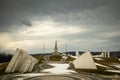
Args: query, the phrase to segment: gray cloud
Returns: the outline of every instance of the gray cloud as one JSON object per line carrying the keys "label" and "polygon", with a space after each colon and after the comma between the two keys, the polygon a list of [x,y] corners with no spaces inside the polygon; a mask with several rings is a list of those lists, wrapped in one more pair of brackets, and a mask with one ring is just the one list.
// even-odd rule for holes
{"label": "gray cloud", "polygon": [[[78,41],[78,43],[80,42],[84,42],[84,44],[88,43],[90,41],[96,41],[96,45],[106,46],[104,45],[106,42],[107,46],[111,45],[110,46],[115,48],[118,47],[120,44],[116,44],[118,43],[119,43],[120,36],[118,36],[106,37],[105,35],[101,35],[104,33],[117,32],[118,35],[120,32],[120,26],[119,28],[120,22],[120,0],[0,0],[0,33],[7,32],[12,32],[26,29],[27,28],[33,27],[34,29],[34,24],[31,24],[35,21],[46,21],[50,18],[51,19],[55,22],[57,26],[54,27],[61,27],[65,29],[66,29],[72,26],[73,27],[77,27],[85,29],[89,30],[88,31],[81,33],[81,32],[69,34],[65,34],[58,37],[59,36],[54,36],[57,38],[67,40],[69,39]],[[41,39],[38,37],[42,37],[42,39],[50,39],[43,36],[31,36],[33,37],[26,36],[26,39],[24,36],[24,39],[20,39],[21,40],[36,39]],[[111,43],[115,43],[117,47],[113,44]],[[16,39],[19,39],[19,38],[16,37]],[[40,27],[42,26],[37,26]],[[110,43],[109,45],[107,44]]]}
{"label": "gray cloud", "polygon": [[[66,1],[60,0],[11,0],[9,1],[5,0],[1,0],[0,3],[0,18],[0,29],[1,31],[5,31],[4,28],[9,30],[8,28],[11,26],[15,25],[19,25],[19,20],[23,17],[22,21],[23,19],[24,21],[24,15],[28,20],[32,19],[32,21],[34,17],[42,19],[47,18],[44,16],[49,16],[56,21],[61,22],[63,22],[67,24],[78,24],[92,25],[92,26],[96,24],[97,25],[106,24],[104,25],[113,24],[118,24],[120,21],[120,16],[119,18],[120,11],[119,9],[120,5],[120,1],[118,0],[108,0],[110,1],[102,0],[90,0],[92,1],[86,0],[64,0]],[[81,17],[79,14],[68,15],[71,13],[79,13],[77,12],[81,13]]]}
{"label": "gray cloud", "polygon": [[28,19],[24,18],[23,18],[20,20],[21,24],[31,27],[32,25],[32,24]]}

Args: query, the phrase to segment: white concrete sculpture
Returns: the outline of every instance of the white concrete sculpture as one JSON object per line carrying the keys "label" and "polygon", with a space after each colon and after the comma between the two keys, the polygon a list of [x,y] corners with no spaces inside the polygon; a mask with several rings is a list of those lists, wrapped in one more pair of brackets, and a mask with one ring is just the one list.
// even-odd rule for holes
{"label": "white concrete sculpture", "polygon": [[75,55],[76,53],[76,57],[79,57],[80,56],[79,51],[76,51]]}
{"label": "white concrete sculpture", "polygon": [[106,58],[110,58],[110,54],[109,49],[107,52],[103,51],[102,50],[101,54],[95,55],[92,57],[101,57]]}
{"label": "white concrete sculpture", "polygon": [[24,50],[16,49],[15,53],[12,58],[7,67],[5,71],[7,73],[13,72],[17,71],[22,73],[27,72],[31,72],[33,69],[36,63],[37,65],[38,61],[38,60],[30,55],[25,51]]}
{"label": "white concrete sculpture", "polygon": [[106,57],[110,58],[110,54],[109,49],[107,53],[108,56]]}
{"label": "white concrete sculpture", "polygon": [[104,57],[105,55],[105,53],[103,51],[102,53],[97,56],[100,57]]}
{"label": "white concrete sculpture", "polygon": [[57,41],[56,39],[55,44],[54,52],[51,54],[56,55],[60,55],[59,51],[58,53]]}
{"label": "white concrete sculpture", "polygon": [[104,56],[102,57],[106,58],[110,58],[110,54],[109,50],[106,52],[102,52]]}
{"label": "white concrete sculpture", "polygon": [[77,59],[73,61],[73,66],[74,64],[75,69],[97,69],[91,54],[88,50],[86,53],[84,53],[79,57]]}

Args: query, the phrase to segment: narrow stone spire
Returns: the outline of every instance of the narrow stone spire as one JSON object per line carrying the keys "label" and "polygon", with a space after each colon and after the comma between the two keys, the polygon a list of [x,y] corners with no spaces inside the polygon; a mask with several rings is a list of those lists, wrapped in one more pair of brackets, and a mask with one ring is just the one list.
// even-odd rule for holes
{"label": "narrow stone spire", "polygon": [[58,52],[57,44],[57,40],[56,39],[55,44],[54,52]]}
{"label": "narrow stone spire", "polygon": [[108,48],[107,53],[108,56],[106,57],[110,58],[110,53]]}
{"label": "narrow stone spire", "polygon": [[57,44],[57,40],[56,39],[55,44],[53,55],[59,55]]}

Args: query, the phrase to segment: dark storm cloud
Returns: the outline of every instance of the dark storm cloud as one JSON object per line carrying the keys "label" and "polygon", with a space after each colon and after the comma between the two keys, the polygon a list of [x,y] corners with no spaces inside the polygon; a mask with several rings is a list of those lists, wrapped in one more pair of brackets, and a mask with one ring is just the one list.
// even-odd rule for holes
{"label": "dark storm cloud", "polygon": [[[50,16],[54,21],[59,23],[61,24],[78,25],[86,25],[93,26],[94,29],[97,25],[118,25],[119,25],[120,19],[120,15],[119,17],[120,12],[120,8],[119,10],[120,5],[120,1],[118,0],[73,0],[75,1],[71,0],[0,0],[0,31],[6,32],[7,31],[15,29],[13,26],[17,25],[16,28],[22,23],[29,26],[33,25],[29,22],[32,22],[34,19],[35,18],[39,20],[44,19],[46,19],[46,16]],[[27,20],[24,20],[24,17],[27,19],[29,19]],[[79,13],[81,14],[76,14]],[[23,19],[21,19],[22,17]],[[117,27],[118,29],[118,26]]]}
{"label": "dark storm cloud", "polygon": [[[40,6],[36,5],[36,7],[35,4],[37,4],[38,1],[34,0],[31,1],[33,2],[26,0],[0,0],[0,31],[3,32],[12,31],[16,30],[20,28],[19,25],[21,25],[21,23],[26,25],[31,26],[30,20],[29,19],[35,15],[36,15],[35,13],[39,14],[38,9]],[[43,1],[39,1],[40,4],[39,5],[43,4],[41,2]],[[14,26],[16,27],[13,27]]]}
{"label": "dark storm cloud", "polygon": [[21,24],[31,27],[32,25],[32,24],[28,19],[24,18],[20,20]]}

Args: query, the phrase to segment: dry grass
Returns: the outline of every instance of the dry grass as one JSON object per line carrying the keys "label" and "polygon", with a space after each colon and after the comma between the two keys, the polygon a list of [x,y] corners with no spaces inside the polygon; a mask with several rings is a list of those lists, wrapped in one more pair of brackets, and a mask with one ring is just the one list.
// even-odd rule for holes
{"label": "dry grass", "polygon": [[48,58],[52,61],[60,61],[62,58],[62,56],[58,55],[53,55]]}
{"label": "dry grass", "polygon": [[97,67],[96,71],[95,69],[76,69],[77,72],[83,72],[92,73],[106,75],[112,75],[116,74],[120,75],[120,73],[115,73],[104,71],[108,69],[109,68],[106,68],[109,67],[112,69],[115,70],[120,70],[120,69],[114,66],[111,66],[111,64],[115,63],[120,64],[120,61],[118,59],[114,58],[101,58],[101,60],[98,60],[94,59],[95,63],[96,63],[106,66],[108,66],[106,67],[98,66],[95,67]]}
{"label": "dry grass", "polygon": [[106,66],[116,70],[118,70],[120,69],[114,66],[110,66],[114,63],[120,64],[120,61],[118,59],[114,58],[102,58],[102,60],[98,60],[94,59],[95,62]]}
{"label": "dry grass", "polygon": [[42,63],[44,60],[45,62],[44,57],[43,55],[38,55],[40,56],[33,56],[40,61],[38,62],[41,63]]}
{"label": "dry grass", "polygon": [[4,62],[6,63],[1,63],[0,66],[0,75],[4,74],[4,72],[9,62]]}
{"label": "dry grass", "polygon": [[[76,71],[82,73],[80,72],[92,73],[96,74],[109,75],[114,75],[116,73],[108,72],[103,70],[97,69],[98,70],[92,69],[76,69]],[[120,75],[119,73],[116,74]]]}
{"label": "dry grass", "polygon": [[75,60],[75,58],[68,56],[68,57],[65,61],[67,62]]}

